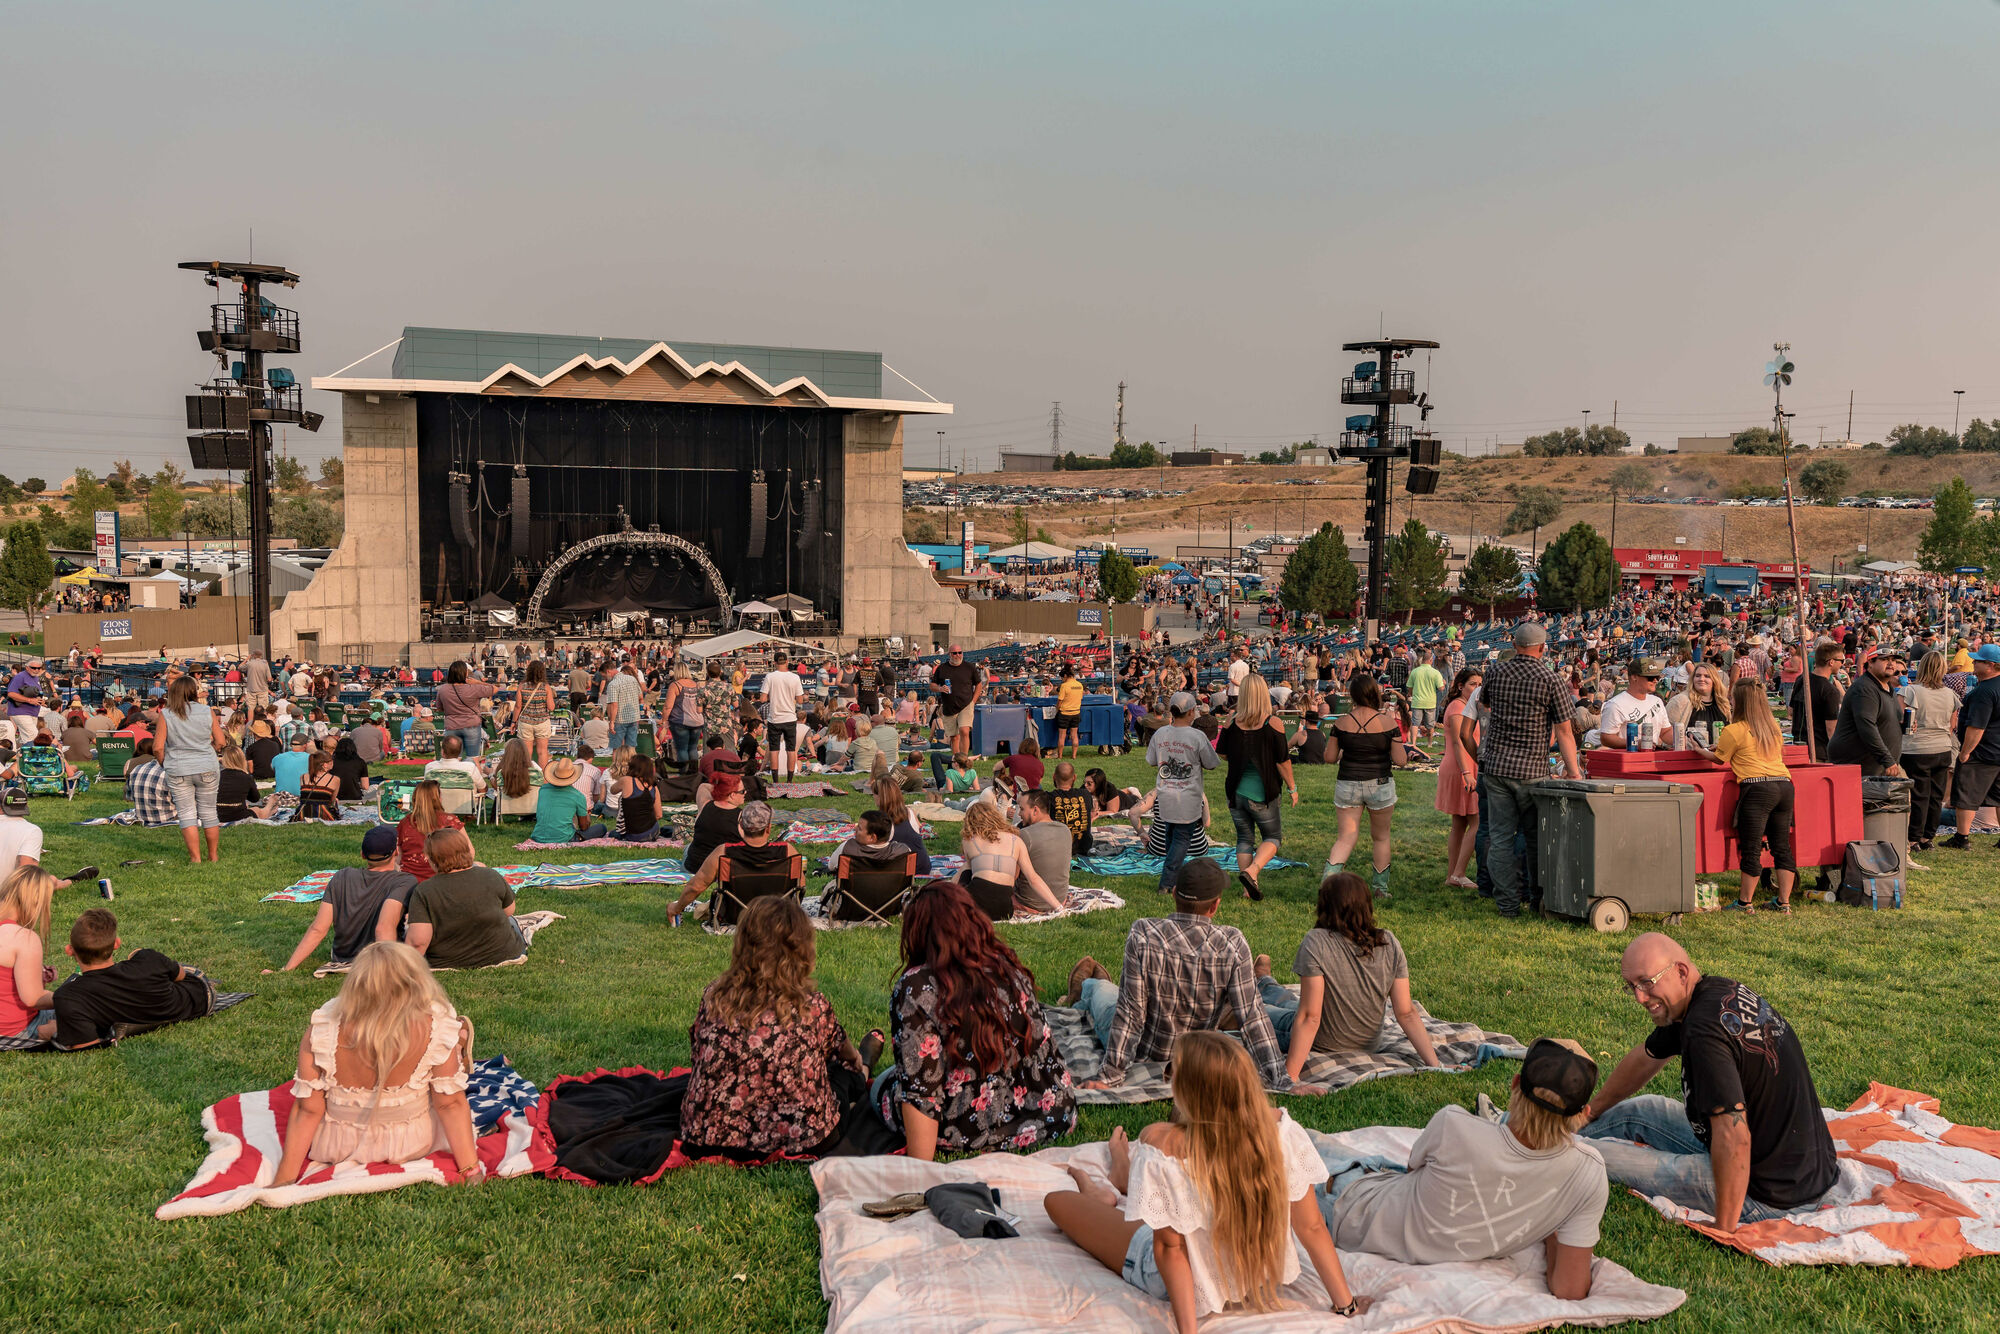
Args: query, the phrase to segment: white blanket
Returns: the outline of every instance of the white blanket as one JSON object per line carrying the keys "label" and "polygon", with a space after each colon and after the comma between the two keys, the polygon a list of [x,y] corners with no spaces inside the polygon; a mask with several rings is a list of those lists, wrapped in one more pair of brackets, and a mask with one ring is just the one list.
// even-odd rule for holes
{"label": "white blanket", "polygon": [[[1171,1329],[1170,1307],[1125,1283],[1060,1234],[1041,1207],[1045,1193],[1074,1188],[1062,1165],[1073,1158],[1102,1172],[1109,1163],[1104,1143],[1020,1155],[990,1154],[945,1165],[888,1157],[822,1159],[810,1169],[820,1196],[821,1280],[830,1308],[827,1334],[930,1334],[941,1329],[996,1334],[1088,1330],[1093,1334],[1160,1334]],[[1204,1319],[1202,1331],[1332,1331],[1383,1334],[1438,1330],[1459,1334],[1532,1330],[1560,1324],[1603,1326],[1664,1316],[1685,1302],[1681,1290],[1648,1284],[1608,1259],[1595,1260],[1591,1295],[1583,1302],[1562,1302],[1547,1292],[1540,1246],[1511,1257],[1469,1264],[1411,1266],[1356,1252],[1340,1254],[1350,1286],[1375,1300],[1367,1314],[1349,1321],[1335,1318],[1310,1262],[1301,1252],[1302,1278],[1285,1293],[1301,1304],[1295,1312]],[[962,1179],[981,1180],[997,1189],[1004,1209],[1020,1217],[1020,1237],[1006,1240],[960,1239],[925,1212],[887,1223],[861,1214],[861,1204]],[[1314,1140],[1341,1152],[1405,1157],[1419,1133],[1415,1128],[1372,1127]]]}

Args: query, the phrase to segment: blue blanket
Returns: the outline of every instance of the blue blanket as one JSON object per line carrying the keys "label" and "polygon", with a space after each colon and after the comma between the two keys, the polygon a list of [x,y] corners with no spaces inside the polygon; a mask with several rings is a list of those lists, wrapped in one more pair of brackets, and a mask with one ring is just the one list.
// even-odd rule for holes
{"label": "blue blanket", "polygon": [[[1107,855],[1079,856],[1072,859],[1072,871],[1097,876],[1149,876],[1157,879],[1164,866],[1164,859],[1134,848]],[[1206,855],[1228,871],[1236,870],[1236,849],[1232,847],[1212,847]],[[1305,863],[1275,857],[1267,865],[1267,869],[1281,869],[1299,867]]]}

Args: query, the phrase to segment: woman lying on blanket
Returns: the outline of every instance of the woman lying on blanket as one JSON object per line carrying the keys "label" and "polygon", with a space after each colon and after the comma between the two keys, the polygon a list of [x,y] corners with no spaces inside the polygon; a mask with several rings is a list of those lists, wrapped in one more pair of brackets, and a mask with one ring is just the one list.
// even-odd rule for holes
{"label": "woman lying on blanket", "polygon": [[1273,979],[1268,954],[1254,960],[1258,987],[1279,1044],[1287,1050],[1287,1068],[1296,1081],[1314,1052],[1375,1051],[1382,1047],[1384,1002],[1392,1002],[1396,1020],[1427,1067],[1441,1064],[1411,995],[1407,960],[1401,944],[1391,932],[1377,927],[1373,913],[1374,897],[1368,882],[1355,873],[1344,872],[1325,878],[1319,892],[1316,925],[1303,937],[1292,966],[1301,983],[1296,996]]}
{"label": "woman lying on blanket", "polygon": [[815,931],[797,902],[779,895],[753,899],[738,920],[728,969],[703,992],[690,1032],[692,1070],[681,1112],[683,1151],[692,1158],[725,1157],[740,1161],[819,1157],[838,1147],[844,1115],[867,1094],[863,1060],[841,1028],[831,1004],[814,985]]}
{"label": "woman lying on blanket", "polygon": [[1294,1238],[1307,1249],[1336,1316],[1354,1316],[1367,1308],[1368,1300],[1351,1293],[1312,1189],[1326,1179],[1326,1168],[1306,1131],[1269,1102],[1250,1056],[1240,1044],[1220,1033],[1196,1030],[1177,1039],[1169,1066],[1175,1096],[1171,1120],[1146,1126],[1136,1146],[1128,1144],[1122,1127],[1113,1131],[1109,1188],[1076,1165],[1069,1168],[1078,1190],[1049,1193],[1043,1204],[1055,1226],[1100,1262],[1149,1295],[1171,1303],[1176,1334],[1195,1334],[1198,1320],[1231,1307],[1261,1312],[1294,1309],[1278,1292],[1301,1274]]}
{"label": "woman lying on blanket", "polygon": [[272,1187],[296,1183],[308,1163],[404,1163],[449,1148],[465,1183],[482,1180],[466,1089],[473,1035],[471,1022],[458,1016],[421,955],[406,945],[379,940],[360,951],[337,996],[314,1012],[299,1047],[297,1076],[291,1090],[295,1098],[285,1132],[283,1153]]}
{"label": "woman lying on blanket", "polygon": [[[1034,1148],[1067,1135],[1076,1124],[1072,1083],[1035,994],[1033,976],[1002,940],[963,887],[950,880],[932,880],[911,899],[903,911],[901,947],[905,969],[892,990],[890,1048],[895,1059],[872,1082],[870,1104],[889,1128],[906,1135],[909,1157],[930,1161],[940,1150],[955,1153]],[[878,1031],[864,1043],[863,1057],[871,1063],[883,1047]]]}

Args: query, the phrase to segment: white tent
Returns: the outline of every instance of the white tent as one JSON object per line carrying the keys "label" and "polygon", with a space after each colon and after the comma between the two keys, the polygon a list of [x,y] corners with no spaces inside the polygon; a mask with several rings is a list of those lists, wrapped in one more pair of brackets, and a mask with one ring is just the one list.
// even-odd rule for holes
{"label": "white tent", "polygon": [[813,653],[829,656],[837,656],[830,651],[805,643],[747,630],[738,630],[708,639],[685,645],[679,651],[683,655],[703,660],[755,649],[765,649],[781,646],[803,653]]}
{"label": "white tent", "polygon": [[989,562],[997,562],[1016,557],[1022,557],[1032,560],[1064,560],[1073,558],[1076,552],[1042,541],[1031,541],[987,553]]}
{"label": "white tent", "polygon": [[754,600],[734,606],[733,611],[740,615],[778,615],[779,609],[765,602]]}

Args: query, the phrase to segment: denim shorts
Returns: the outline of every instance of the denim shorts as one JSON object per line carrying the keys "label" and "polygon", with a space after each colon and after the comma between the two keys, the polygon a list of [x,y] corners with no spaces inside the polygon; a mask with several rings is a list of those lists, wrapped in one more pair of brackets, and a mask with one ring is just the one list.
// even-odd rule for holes
{"label": "denim shorts", "polygon": [[1126,1282],[1155,1298],[1163,1301],[1170,1300],[1168,1291],[1157,1265],[1154,1249],[1154,1228],[1142,1225],[1131,1238],[1120,1273]]}
{"label": "denim shorts", "polygon": [[1371,810],[1388,810],[1397,804],[1397,793],[1393,778],[1377,780],[1337,780],[1335,788],[1335,804],[1337,808],[1352,808],[1364,806]]}

